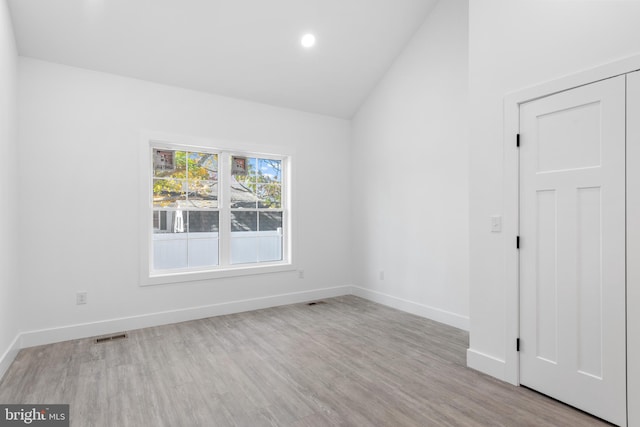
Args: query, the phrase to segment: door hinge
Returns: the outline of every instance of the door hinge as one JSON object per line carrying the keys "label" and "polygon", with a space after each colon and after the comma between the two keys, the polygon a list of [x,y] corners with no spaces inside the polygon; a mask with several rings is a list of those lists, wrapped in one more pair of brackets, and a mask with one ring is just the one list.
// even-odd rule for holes
{"label": "door hinge", "polygon": [[516,136],[516,146],[519,147],[520,147],[520,136],[519,132]]}
{"label": "door hinge", "polygon": [[520,236],[517,236],[516,239],[516,249],[520,249]]}
{"label": "door hinge", "polygon": [[520,340],[518,337],[516,340],[516,351],[519,352],[520,350]]}

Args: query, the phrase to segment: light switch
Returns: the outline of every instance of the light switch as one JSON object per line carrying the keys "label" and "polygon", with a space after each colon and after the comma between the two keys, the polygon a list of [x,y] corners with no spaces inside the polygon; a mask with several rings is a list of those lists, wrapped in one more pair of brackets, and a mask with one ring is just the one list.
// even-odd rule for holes
{"label": "light switch", "polygon": [[498,233],[502,231],[502,217],[500,216],[491,216],[491,232],[496,233]]}

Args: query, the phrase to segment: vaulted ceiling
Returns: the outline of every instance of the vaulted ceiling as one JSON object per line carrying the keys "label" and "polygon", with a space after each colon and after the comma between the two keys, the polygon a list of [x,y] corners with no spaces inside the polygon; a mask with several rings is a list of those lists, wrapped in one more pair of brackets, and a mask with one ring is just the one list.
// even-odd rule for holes
{"label": "vaulted ceiling", "polygon": [[[9,0],[20,55],[49,61],[278,106],[344,118],[352,116],[426,18],[437,0]],[[305,33],[314,33],[318,41],[313,48],[305,49],[299,43]]]}

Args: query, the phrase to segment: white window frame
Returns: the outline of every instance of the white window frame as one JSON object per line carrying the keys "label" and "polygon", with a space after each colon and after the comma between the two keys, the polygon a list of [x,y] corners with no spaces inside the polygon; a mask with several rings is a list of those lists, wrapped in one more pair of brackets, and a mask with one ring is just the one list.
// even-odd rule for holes
{"label": "white window frame", "polygon": [[[293,189],[292,152],[281,147],[233,143],[233,144],[193,137],[142,132],[140,147],[140,220],[140,285],[144,286],[196,281],[238,276],[275,273],[296,270],[293,260],[293,244],[294,228],[293,211]],[[209,152],[218,154],[219,222],[219,258],[217,266],[187,268],[157,271],[153,269],[153,205],[152,194],[153,176],[152,153],[154,148],[177,150]],[[283,189],[282,196],[283,230],[282,253],[284,258],[280,261],[239,264],[229,264],[231,238],[230,221],[230,191],[223,183],[223,176],[231,175],[230,166],[230,156],[244,156],[250,158],[267,158],[282,161],[282,179]]]}

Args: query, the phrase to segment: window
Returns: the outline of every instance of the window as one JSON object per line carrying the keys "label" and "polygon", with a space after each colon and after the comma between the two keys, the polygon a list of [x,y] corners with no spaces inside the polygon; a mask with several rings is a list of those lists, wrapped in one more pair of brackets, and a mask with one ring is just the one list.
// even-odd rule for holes
{"label": "window", "polygon": [[267,158],[232,156],[232,172],[229,180],[231,237],[230,264],[237,264],[276,261],[282,261],[283,208],[282,201],[282,160]]}
{"label": "window", "polygon": [[219,234],[220,218],[218,206],[218,154],[211,152],[176,150],[154,147],[152,151],[153,165],[153,183],[152,187],[153,209],[153,270],[167,270],[217,266],[219,262]]}
{"label": "window", "polygon": [[148,269],[149,277],[170,275],[248,269],[256,267],[286,265],[291,264],[288,252],[289,231],[288,186],[286,170],[289,160],[287,156],[270,155],[191,147],[152,141],[148,157],[151,171],[147,192],[151,207],[148,219],[149,256]]}

